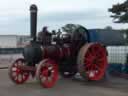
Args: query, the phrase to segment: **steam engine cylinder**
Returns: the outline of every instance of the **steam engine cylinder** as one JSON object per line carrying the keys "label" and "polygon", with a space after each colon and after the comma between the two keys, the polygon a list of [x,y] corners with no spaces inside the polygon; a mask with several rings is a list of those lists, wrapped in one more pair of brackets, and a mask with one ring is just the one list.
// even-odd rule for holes
{"label": "steam engine cylinder", "polygon": [[41,47],[42,53],[42,57],[45,58],[51,58],[55,60],[56,58],[56,60],[60,60],[71,56],[71,48],[67,45],[65,46],[43,46]]}
{"label": "steam engine cylinder", "polygon": [[71,49],[70,47],[66,45],[67,46],[61,46],[63,47],[51,45],[52,46],[44,46],[37,44],[33,44],[35,45],[30,45],[24,48],[23,54],[25,59],[26,59],[29,65],[34,65],[39,63],[42,59],[46,58],[50,58],[56,60],[61,60],[67,58],[71,56]]}

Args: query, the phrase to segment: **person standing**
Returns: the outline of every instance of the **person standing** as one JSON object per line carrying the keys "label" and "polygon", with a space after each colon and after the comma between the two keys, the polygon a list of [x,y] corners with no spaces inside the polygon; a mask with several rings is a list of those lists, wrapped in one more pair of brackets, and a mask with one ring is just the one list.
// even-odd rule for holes
{"label": "person standing", "polygon": [[51,36],[52,34],[48,31],[47,26],[45,26],[41,29],[43,30],[39,32],[38,35],[38,42],[39,40],[42,44],[43,45],[47,45],[51,44]]}

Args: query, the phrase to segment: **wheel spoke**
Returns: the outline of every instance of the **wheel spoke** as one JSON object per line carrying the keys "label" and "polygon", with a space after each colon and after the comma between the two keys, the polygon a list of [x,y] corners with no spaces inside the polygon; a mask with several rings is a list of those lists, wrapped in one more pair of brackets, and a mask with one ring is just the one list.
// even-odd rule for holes
{"label": "wheel spoke", "polygon": [[94,71],[89,71],[88,73],[88,77],[90,77],[90,78],[95,76]]}
{"label": "wheel spoke", "polygon": [[12,70],[12,72],[17,72],[17,67],[13,67]]}
{"label": "wheel spoke", "polygon": [[20,74],[18,74],[18,81],[21,82],[22,82],[22,75]]}
{"label": "wheel spoke", "polygon": [[89,64],[84,66],[86,67],[84,68],[90,68],[91,65]]}
{"label": "wheel spoke", "polygon": [[84,62],[88,65],[89,63],[89,66],[92,62],[91,59],[87,59],[87,57]]}
{"label": "wheel spoke", "polygon": [[53,78],[49,76],[48,78],[48,82],[52,82]]}
{"label": "wheel spoke", "polygon": [[19,66],[23,65],[23,62],[22,61],[18,61],[17,64]]}
{"label": "wheel spoke", "polygon": [[18,76],[17,78],[17,76],[13,78],[16,80],[17,81]]}
{"label": "wheel spoke", "polygon": [[25,75],[23,73],[22,77],[23,81],[25,79]]}
{"label": "wheel spoke", "polygon": [[48,79],[46,77],[42,77],[41,80],[43,82],[44,82]]}
{"label": "wheel spoke", "polygon": [[18,75],[17,74],[16,72],[12,72],[12,76],[14,77]]}
{"label": "wheel spoke", "polygon": [[49,66],[48,69],[48,70],[52,70],[53,68],[53,66]]}
{"label": "wheel spoke", "polygon": [[94,64],[94,68],[98,70],[100,70],[99,66],[96,64]]}
{"label": "wheel spoke", "polygon": [[87,53],[85,56],[85,58],[88,58],[89,59],[93,57],[93,54],[92,54],[88,52]]}

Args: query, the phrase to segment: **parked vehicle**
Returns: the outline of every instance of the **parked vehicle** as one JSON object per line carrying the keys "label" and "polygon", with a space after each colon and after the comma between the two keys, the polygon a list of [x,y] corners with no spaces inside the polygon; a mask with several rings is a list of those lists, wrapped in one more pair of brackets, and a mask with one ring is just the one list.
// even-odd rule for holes
{"label": "parked vehicle", "polygon": [[54,34],[48,34],[47,31],[42,31],[43,36],[42,41],[38,40],[36,36],[37,18],[37,6],[35,5],[31,5],[30,9],[31,17],[31,40],[29,44],[24,47],[23,54],[24,58],[20,58],[14,61],[14,63],[10,66],[9,70],[9,74],[10,78],[13,82],[17,84],[21,84],[28,80],[29,76],[31,75],[39,80],[41,85],[46,88],[50,88],[54,86],[58,79],[59,73],[65,78],[69,78],[73,76],[78,72],[79,72],[82,77],[87,79],[90,80],[99,80],[103,78],[107,67],[107,53],[106,48],[102,42],[101,44],[102,39],[100,40],[96,38],[94,39],[95,35],[96,37],[96,32],[91,32],[85,28],[81,26],[75,29],[73,33],[71,34],[57,34],[53,36],[52,35]]}

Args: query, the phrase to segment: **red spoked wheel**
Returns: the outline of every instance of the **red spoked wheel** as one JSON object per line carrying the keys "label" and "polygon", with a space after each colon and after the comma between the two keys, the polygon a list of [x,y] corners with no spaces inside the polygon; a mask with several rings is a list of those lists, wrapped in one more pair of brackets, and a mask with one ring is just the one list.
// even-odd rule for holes
{"label": "red spoked wheel", "polygon": [[101,44],[97,43],[90,43],[85,45],[84,45],[81,49],[78,56],[78,69],[82,77],[83,76],[85,79],[85,75],[86,76],[88,80],[99,80],[103,78],[107,67],[107,53],[105,47],[104,48]]}
{"label": "red spoked wheel", "polygon": [[43,59],[45,60],[41,61],[37,68],[36,74],[37,78],[40,82],[41,85],[45,88],[50,88],[54,86],[58,79],[58,66],[55,61],[54,61],[50,59]]}
{"label": "red spoked wheel", "polygon": [[28,81],[29,76],[29,72],[21,70],[20,67],[25,65],[25,60],[22,58],[20,58],[15,61],[14,62],[9,68],[9,76],[12,81],[17,84],[21,84],[25,82],[27,79]]}

